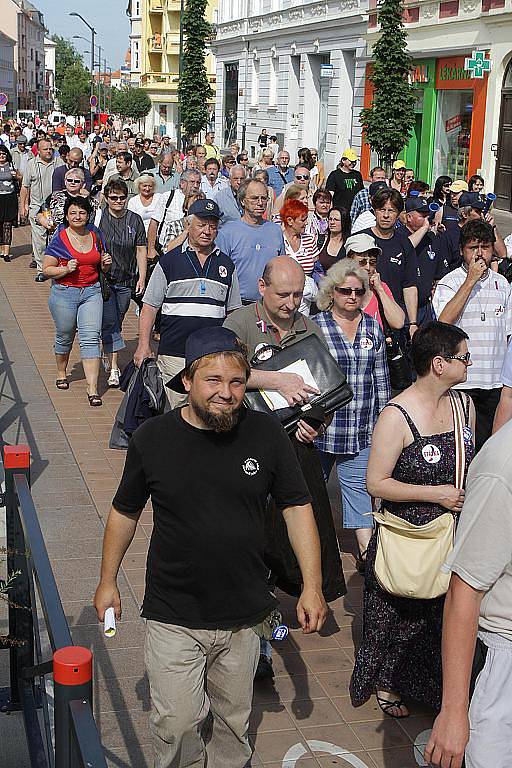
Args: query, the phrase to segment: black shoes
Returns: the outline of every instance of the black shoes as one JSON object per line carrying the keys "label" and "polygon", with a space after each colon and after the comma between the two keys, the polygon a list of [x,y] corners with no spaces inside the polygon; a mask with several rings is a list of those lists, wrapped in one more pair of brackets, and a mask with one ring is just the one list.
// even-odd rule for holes
{"label": "black shoes", "polygon": [[259,658],[258,664],[255,676],[255,680],[270,679],[274,678],[274,673],[273,668],[272,659],[262,653]]}
{"label": "black shoes", "polygon": [[37,268],[37,262],[33,259],[29,264],[29,268],[33,269]]}

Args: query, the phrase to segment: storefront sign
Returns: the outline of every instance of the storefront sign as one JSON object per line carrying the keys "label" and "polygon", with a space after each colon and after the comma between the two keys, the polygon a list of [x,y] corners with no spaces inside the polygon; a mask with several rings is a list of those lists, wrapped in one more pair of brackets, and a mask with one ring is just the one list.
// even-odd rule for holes
{"label": "storefront sign", "polygon": [[320,77],[323,78],[333,78],[334,76],[334,68],[333,64],[324,63],[326,64],[320,64]]}
{"label": "storefront sign", "polygon": [[439,80],[444,81],[453,81],[468,80],[468,74],[465,68],[461,66],[453,66],[445,65],[439,68]]}
{"label": "storefront sign", "polygon": [[418,84],[424,84],[429,82],[429,68],[427,64],[419,63],[409,72],[409,82],[411,85]]}
{"label": "storefront sign", "polygon": [[471,77],[482,79],[485,72],[490,73],[492,66],[491,60],[486,58],[485,51],[474,50],[471,57],[465,58],[465,70],[471,73]]}
{"label": "storefront sign", "polygon": [[473,79],[470,72],[464,68],[466,59],[464,56],[452,56],[454,57],[441,58],[437,60],[436,69],[436,89],[442,90],[474,89],[478,82]]}

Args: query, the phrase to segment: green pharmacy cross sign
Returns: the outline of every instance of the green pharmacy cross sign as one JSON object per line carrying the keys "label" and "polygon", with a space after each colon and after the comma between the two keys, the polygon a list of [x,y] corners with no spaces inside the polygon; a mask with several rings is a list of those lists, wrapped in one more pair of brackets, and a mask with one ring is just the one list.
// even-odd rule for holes
{"label": "green pharmacy cross sign", "polygon": [[492,64],[490,59],[485,58],[485,51],[474,50],[471,57],[465,58],[464,69],[470,73],[472,77],[482,79],[485,72],[490,73]]}

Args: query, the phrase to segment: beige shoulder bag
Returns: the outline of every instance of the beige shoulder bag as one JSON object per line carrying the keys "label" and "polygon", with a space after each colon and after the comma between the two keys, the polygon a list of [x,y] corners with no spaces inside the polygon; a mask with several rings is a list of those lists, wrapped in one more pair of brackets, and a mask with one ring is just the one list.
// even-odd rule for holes
{"label": "beige shoulder bag", "polygon": [[[393,595],[415,599],[432,599],[446,594],[451,576],[440,571],[452,548],[455,530],[454,514],[447,512],[423,525],[415,525],[408,522],[384,509],[382,513],[373,513],[378,525],[377,550],[374,571],[379,585],[387,592]],[[457,393],[449,391],[454,423],[455,445],[455,487],[463,488],[465,468],[464,415],[461,396]]]}

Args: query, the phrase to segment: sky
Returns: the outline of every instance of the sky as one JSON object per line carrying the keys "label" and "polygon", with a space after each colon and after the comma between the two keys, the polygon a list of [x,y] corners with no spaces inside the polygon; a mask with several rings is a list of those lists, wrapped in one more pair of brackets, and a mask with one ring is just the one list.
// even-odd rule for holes
{"label": "sky", "polygon": [[[95,47],[102,46],[101,59],[107,58],[107,64],[115,70],[124,62],[124,58],[129,45],[130,24],[125,12],[128,4],[128,0],[64,0],[60,2],[56,0],[31,0],[32,4],[38,8],[43,14],[45,23],[50,35],[57,34],[71,40],[80,54],[90,50],[90,44],[91,32],[79,18],[69,16],[69,12],[74,11],[82,15],[96,31]],[[86,38],[88,42],[84,40],[73,40],[72,35],[81,35]],[[84,60],[87,65],[90,61],[90,54],[85,54]]]}

